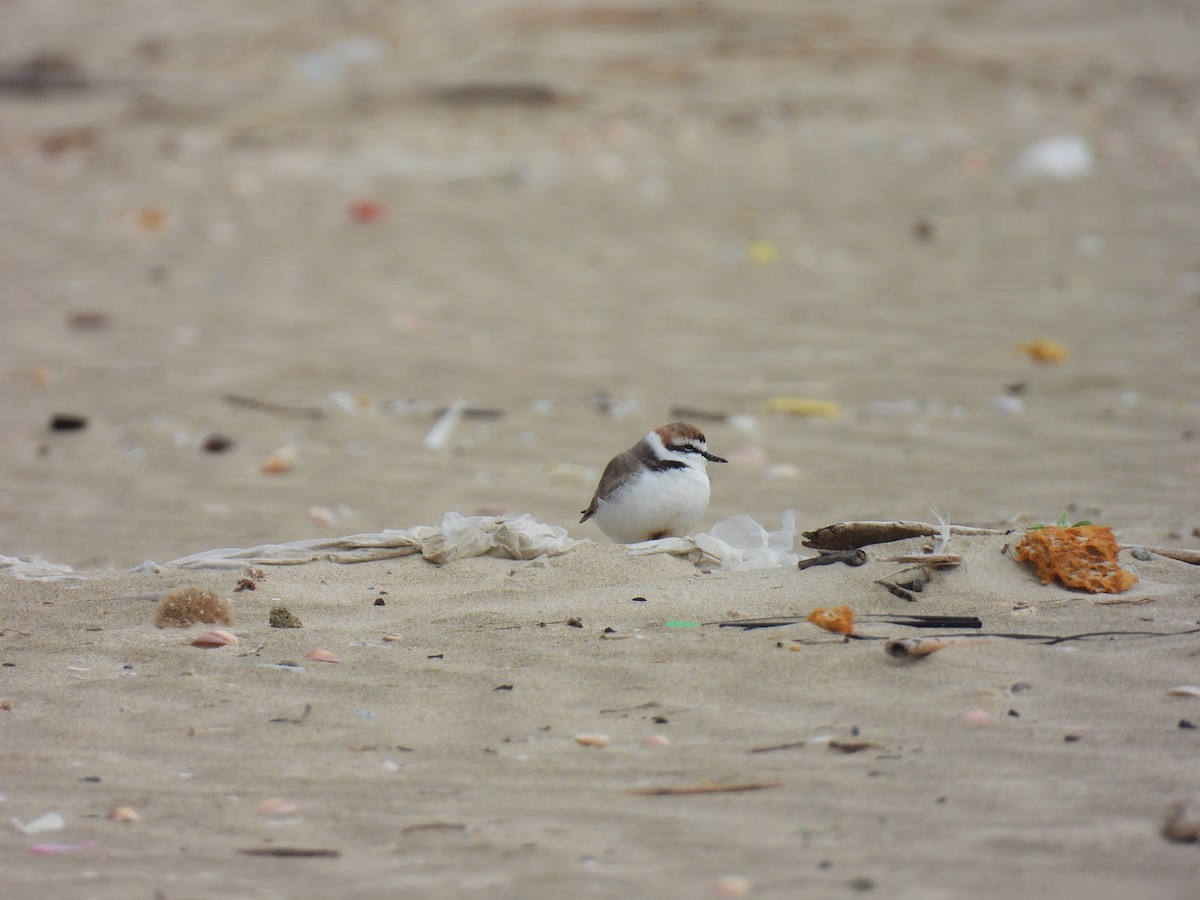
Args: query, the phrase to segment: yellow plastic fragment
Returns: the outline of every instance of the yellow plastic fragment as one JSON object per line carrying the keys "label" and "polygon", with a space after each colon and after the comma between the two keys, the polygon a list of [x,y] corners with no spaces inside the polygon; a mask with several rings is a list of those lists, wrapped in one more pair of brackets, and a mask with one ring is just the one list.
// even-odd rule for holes
{"label": "yellow plastic fragment", "polygon": [[785,413],[793,415],[826,418],[837,418],[841,413],[840,405],[835,402],[810,398],[782,396],[769,399],[766,403],[766,409],[770,412]]}
{"label": "yellow plastic fragment", "polygon": [[1021,343],[1018,349],[1037,362],[1052,363],[1063,363],[1069,356],[1069,351],[1062,343],[1051,338],[1038,338]]}
{"label": "yellow plastic fragment", "polygon": [[778,262],[780,255],[779,247],[774,242],[764,239],[759,239],[749,243],[746,249],[746,260],[754,264],[767,265]]}

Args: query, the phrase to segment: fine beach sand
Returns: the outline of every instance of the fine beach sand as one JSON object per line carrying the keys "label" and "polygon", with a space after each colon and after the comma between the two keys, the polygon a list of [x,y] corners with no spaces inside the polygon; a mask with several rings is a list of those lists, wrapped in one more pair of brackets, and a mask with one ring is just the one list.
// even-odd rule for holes
{"label": "fine beach sand", "polygon": [[[4,277],[0,358],[0,553],[74,566],[81,580],[26,581],[0,569],[0,879],[5,897],[602,896],[1191,897],[1200,878],[1200,849],[1161,836],[1168,805],[1200,797],[1200,700],[1167,692],[1200,681],[1200,635],[984,643],[897,662],[874,640],[843,642],[807,623],[748,631],[715,623],[850,604],[868,636],[924,633],[868,620],[873,613],[975,615],[991,633],[1184,632],[1200,623],[1200,568],[1170,559],[1121,557],[1140,582],[1116,598],[1044,586],[1010,554],[1019,534],[953,538],[965,561],[907,604],[873,582],[896,568],[880,559],[922,543],[872,548],[869,565],[702,574],[681,558],[630,555],[578,520],[606,460],[683,409],[730,465],[712,467],[713,499],[703,526],[742,513],[773,529],[791,508],[801,531],[859,519],[950,520],[1001,529],[1069,517],[1110,525],[1124,545],[1200,548],[1200,58],[1200,21],[1186,3],[785,3],[169,3],[12,0],[0,28],[0,71],[52,53],[86,77],[83,88],[0,92],[0,270]],[[140,569],[201,551],[438,524],[446,514],[530,513],[584,541],[562,556],[528,562],[490,557],[268,567],[256,590],[234,593],[240,570]],[[231,599],[239,645],[204,651],[188,644],[203,629],[156,629],[152,596],[188,584]],[[1029,172],[1018,161],[1035,142],[1064,134],[1087,145],[1093,162],[1071,179]],[[440,448],[424,444],[439,410],[461,401],[488,414],[464,417]],[[780,396],[837,404],[834,418],[770,411]],[[279,858],[239,852],[268,846],[338,850],[337,858]],[[1018,347],[1040,337],[1062,343],[1066,359],[1039,363]],[[28,836],[14,826],[53,812],[63,828]],[[302,629],[269,628],[274,604],[301,617]],[[755,788],[727,793],[645,794],[707,785]],[[51,431],[55,413],[86,417],[82,430]],[[299,809],[268,816],[255,809],[278,796]],[[317,646],[342,658],[336,666],[303,658]],[[284,447],[282,472],[262,469]]]}

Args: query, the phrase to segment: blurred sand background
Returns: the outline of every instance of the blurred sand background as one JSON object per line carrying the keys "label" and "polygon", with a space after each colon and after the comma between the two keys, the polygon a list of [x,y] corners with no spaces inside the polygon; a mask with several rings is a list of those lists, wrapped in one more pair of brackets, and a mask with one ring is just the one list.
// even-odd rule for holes
{"label": "blurred sand background", "polygon": [[[758,418],[757,435],[704,422],[715,451],[762,450],[718,473],[711,517],[745,513],[770,524],[794,507],[803,526],[859,517],[926,518],[932,505],[961,522],[1052,520],[1066,507],[1159,543],[1200,525],[1198,204],[1197,23],[1189,4],[1004,3],[740,4],[320,4],[6,3],[0,57],[12,67],[45,50],[74,62],[96,87],[24,97],[3,93],[3,428],[0,545],[83,567],[120,566],[217,547],[438,522],[446,510],[521,510],[599,538],[576,523],[605,460],[682,406]],[[422,451],[431,416],[339,411],[312,421],[233,408],[226,393],[311,408],[338,392],[376,404],[410,400],[430,410],[462,398],[505,415],[455,432],[449,453]],[[1022,149],[1060,133],[1086,139],[1096,158],[1090,175],[1070,181],[1012,175]],[[844,410],[835,422],[765,415],[761,404],[777,394],[830,399]],[[1037,366],[1015,347],[1045,335],[1071,350],[1065,365]],[[293,472],[264,478],[261,461],[289,442],[300,456]],[[346,207],[363,197],[386,207],[377,225],[355,224]],[[637,408],[612,421],[587,402],[600,391]],[[54,412],[89,416],[85,433],[48,434]],[[1023,414],[998,415],[992,401],[1022,384]],[[210,431],[233,439],[232,451],[210,456],[198,447]],[[71,316],[100,314],[100,328],[70,328]],[[313,505],[336,513],[332,525],[309,519]],[[521,86],[511,94],[453,88]]]}
{"label": "blurred sand background", "polygon": [[[865,643],[838,657],[775,649],[786,636],[719,632],[601,645],[600,627],[634,632],[671,618],[788,614],[839,599],[883,612],[897,603],[848,570],[698,577],[679,560],[631,560],[578,517],[607,458],[686,407],[730,465],[714,469],[708,523],[743,512],[772,528],[792,508],[802,529],[859,518],[928,519],[931,506],[960,523],[999,525],[1081,517],[1112,525],[1122,541],[1198,548],[1200,536],[1200,11],[1186,2],[522,2],[105,2],[6,0],[0,10],[0,274],[0,551],[109,573],[79,587],[3,581],[4,733],[6,812],[24,820],[57,807],[97,850],[31,860],[23,836],[6,834],[2,877],[31,897],[57,872],[58,896],[470,895],[699,896],[746,887],[765,895],[1012,896],[1190,896],[1200,872],[1195,848],[1168,846],[1155,831],[1166,801],[1199,786],[1171,685],[1196,682],[1195,642],[1068,654],[1002,644],[927,666],[918,692]],[[266,596],[240,597],[238,633],[276,662],[320,641],[346,658],[350,642],[409,633],[401,667],[374,658],[292,677],[153,628],[151,603],[110,600],[188,583],[183,576],[122,575],[124,568],[205,550],[437,523],[448,512],[527,512],[596,541],[537,569],[477,559],[435,570],[420,562],[273,573],[265,587],[312,623],[295,634],[265,628]],[[983,615],[991,630],[1184,629],[1195,622],[1196,569],[1159,560],[1140,569],[1151,612],[1045,592],[990,544],[987,559],[923,610]],[[751,747],[869,725],[916,773],[892,796],[878,757],[747,755]],[[1020,681],[1062,690],[1037,709],[1046,742],[1030,752],[1031,731],[959,730],[953,715],[978,704],[1004,718]],[[620,792],[650,782],[785,781],[783,788],[652,809]],[[699,714],[658,758],[638,742],[658,726],[639,712],[624,731],[598,712],[651,702]],[[1021,154],[1058,135],[1092,155],[1070,178],[1028,170]],[[257,860],[234,851],[264,839],[339,846],[340,860]],[[443,450],[422,446],[439,410],[459,400],[497,415],[463,420]],[[273,793],[303,802],[303,835],[261,823],[252,806]],[[633,749],[566,761],[573,732],[607,729]],[[929,816],[947,783],[979,785],[981,758],[992,781],[941,819]],[[836,419],[769,412],[775,396],[836,402]],[[379,621],[362,618],[381,585],[410,604]],[[1066,360],[1038,363],[1018,347],[1036,337],[1061,342]],[[93,816],[123,802],[144,814],[126,830]],[[308,704],[315,713],[299,727],[263,724]],[[1064,756],[1064,728],[1103,736]],[[22,72],[80,83],[22,90]],[[87,417],[82,431],[51,431],[55,413]],[[535,739],[553,735],[518,761],[502,745]],[[294,463],[273,475],[262,464],[286,446]],[[536,623],[573,616],[587,627],[544,631]],[[78,778],[100,773],[103,791],[81,798]],[[209,574],[198,582],[228,594],[232,578]],[[188,728],[224,728],[200,748]]]}

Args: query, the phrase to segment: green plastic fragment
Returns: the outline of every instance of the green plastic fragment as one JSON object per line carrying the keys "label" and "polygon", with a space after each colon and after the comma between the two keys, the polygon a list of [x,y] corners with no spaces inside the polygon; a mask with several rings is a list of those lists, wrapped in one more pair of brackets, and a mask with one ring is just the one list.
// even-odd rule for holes
{"label": "green plastic fragment", "polygon": [[670,628],[696,628],[700,627],[700,623],[687,620],[672,620],[665,623],[665,627]]}

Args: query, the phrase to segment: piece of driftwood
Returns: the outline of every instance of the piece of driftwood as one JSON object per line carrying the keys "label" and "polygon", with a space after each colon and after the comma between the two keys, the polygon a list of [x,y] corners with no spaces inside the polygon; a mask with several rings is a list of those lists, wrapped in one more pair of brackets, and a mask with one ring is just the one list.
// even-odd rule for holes
{"label": "piece of driftwood", "polygon": [[828,565],[840,562],[852,567],[861,566],[867,562],[867,553],[859,547],[851,550],[820,550],[818,556],[799,560],[797,564],[798,569],[802,570],[816,566]]}
{"label": "piece of driftwood", "polygon": [[[875,522],[867,521],[838,523],[802,533],[804,546],[820,550],[852,550],[875,544],[892,542],[918,537],[935,537],[943,534],[946,529],[938,525],[911,521]],[[949,534],[968,535],[1000,535],[1013,533],[1009,531],[954,525],[948,525]]]}

